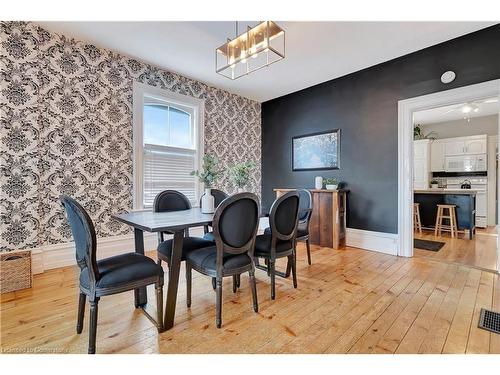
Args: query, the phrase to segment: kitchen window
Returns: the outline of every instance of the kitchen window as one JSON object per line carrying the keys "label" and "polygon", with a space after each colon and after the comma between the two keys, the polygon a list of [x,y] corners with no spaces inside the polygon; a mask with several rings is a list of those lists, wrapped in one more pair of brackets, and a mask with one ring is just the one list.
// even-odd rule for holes
{"label": "kitchen window", "polygon": [[197,179],[190,175],[191,171],[198,169],[200,162],[200,155],[203,155],[203,127],[202,123],[203,101],[198,99],[142,84],[136,83],[134,87],[134,209],[148,209],[152,207],[155,196],[161,191],[169,189],[180,191],[187,196],[193,206],[198,206],[201,186]]}

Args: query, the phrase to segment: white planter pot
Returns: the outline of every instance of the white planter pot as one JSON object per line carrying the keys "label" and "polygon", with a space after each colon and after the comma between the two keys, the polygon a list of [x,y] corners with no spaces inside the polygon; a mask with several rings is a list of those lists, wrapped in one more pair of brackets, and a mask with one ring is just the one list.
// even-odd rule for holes
{"label": "white planter pot", "polygon": [[326,185],[326,189],[329,190],[337,190],[338,186],[339,185]]}
{"label": "white planter pot", "polygon": [[320,190],[323,188],[323,178],[321,176],[317,176],[316,178],[315,176],[315,189]]}
{"label": "white planter pot", "polygon": [[206,188],[201,200],[201,212],[204,213],[213,213],[215,208],[214,206],[214,202],[215,202],[214,198],[211,194],[211,190],[210,188]]}

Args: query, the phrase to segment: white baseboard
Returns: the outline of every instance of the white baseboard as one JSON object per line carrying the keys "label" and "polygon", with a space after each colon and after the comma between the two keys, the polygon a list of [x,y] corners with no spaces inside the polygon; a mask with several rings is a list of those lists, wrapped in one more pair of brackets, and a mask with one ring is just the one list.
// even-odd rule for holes
{"label": "white baseboard", "polygon": [[[66,243],[48,245],[32,249],[32,268],[34,274],[42,273],[46,270],[73,265],[76,265],[74,243],[72,242]],[[347,228],[346,233],[346,245],[349,246],[393,255],[397,255],[397,250],[398,238],[397,234],[386,233]],[[124,235],[97,239],[97,255],[98,259],[104,258],[128,252],[134,251],[134,240],[133,235]],[[157,245],[157,233],[144,233],[144,246],[146,251],[150,251],[155,249]],[[198,236],[202,236],[203,233],[201,228],[196,228],[191,230],[191,235]],[[261,220],[260,231],[268,226],[268,220]]]}
{"label": "white baseboard", "polygon": [[349,246],[379,252],[392,255],[398,255],[398,235],[390,233],[378,232],[347,228],[346,231],[346,245]]}
{"label": "white baseboard", "polygon": [[[74,242],[47,245],[32,249],[32,268],[34,274],[42,273],[46,270],[68,266],[76,265]],[[97,239],[97,259],[99,259],[134,251],[135,247],[134,239],[133,235],[123,235]],[[151,251],[156,249],[158,241],[157,233],[150,233],[144,232],[144,245],[145,251]],[[203,236],[203,228],[195,228],[190,230],[190,234],[197,236]]]}

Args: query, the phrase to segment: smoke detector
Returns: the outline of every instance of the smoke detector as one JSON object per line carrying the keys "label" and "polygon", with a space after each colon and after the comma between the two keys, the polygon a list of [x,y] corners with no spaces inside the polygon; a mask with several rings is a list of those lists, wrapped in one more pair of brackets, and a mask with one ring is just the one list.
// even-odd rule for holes
{"label": "smoke detector", "polygon": [[451,71],[447,71],[443,73],[441,77],[441,82],[446,84],[452,82],[456,77],[456,76],[455,72]]}

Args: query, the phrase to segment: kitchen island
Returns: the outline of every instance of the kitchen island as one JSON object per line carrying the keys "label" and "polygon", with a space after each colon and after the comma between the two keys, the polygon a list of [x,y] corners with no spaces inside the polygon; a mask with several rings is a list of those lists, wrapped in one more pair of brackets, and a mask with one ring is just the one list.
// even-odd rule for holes
{"label": "kitchen island", "polygon": [[472,189],[457,189],[435,188],[429,189],[414,189],[414,202],[420,204],[420,215],[423,228],[434,228],[437,214],[437,204],[451,204],[456,205],[456,210],[458,229],[461,230],[467,229],[469,233],[469,239],[472,239],[475,233],[476,196],[477,191]]}

